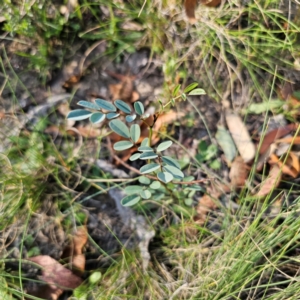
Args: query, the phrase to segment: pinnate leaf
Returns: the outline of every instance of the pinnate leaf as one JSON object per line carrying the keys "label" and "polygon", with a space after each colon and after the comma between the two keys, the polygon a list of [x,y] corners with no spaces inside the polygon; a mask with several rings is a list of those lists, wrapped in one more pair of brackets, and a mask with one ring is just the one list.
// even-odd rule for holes
{"label": "pinnate leaf", "polygon": [[127,150],[125,149],[130,149],[134,144],[130,141],[118,141],[120,142],[116,142],[113,147],[114,149],[114,150],[118,151]]}
{"label": "pinnate leaf", "polygon": [[114,103],[117,108],[123,112],[127,114],[130,114],[131,113],[131,109],[129,105],[123,101],[121,100],[116,100]]}
{"label": "pinnate leaf", "polygon": [[165,167],[164,165],[164,170],[167,172],[172,174],[174,178],[179,179],[185,178],[184,177],[184,176],[183,172],[179,169],[175,167],[167,165]]}
{"label": "pinnate leaf", "polygon": [[136,119],[136,115],[135,114],[133,115],[129,115],[125,117],[125,118],[128,123],[132,122]]}
{"label": "pinnate leaf", "polygon": [[136,153],[132,155],[131,155],[129,159],[130,161],[134,161],[138,159],[139,159],[141,154],[140,153]]}
{"label": "pinnate leaf", "polygon": [[78,121],[79,120],[83,120],[89,118],[92,114],[92,112],[85,110],[81,109],[77,109],[72,111],[67,115],[67,119]]}
{"label": "pinnate leaf", "polygon": [[144,199],[149,199],[151,196],[152,195],[150,191],[146,190],[142,190],[144,191],[140,192],[140,196]]}
{"label": "pinnate leaf", "polygon": [[120,114],[119,113],[111,112],[112,113],[107,113],[106,116],[107,119],[110,120],[115,118],[119,116]]}
{"label": "pinnate leaf", "polygon": [[205,95],[206,93],[203,89],[199,88],[197,88],[188,93],[188,95],[192,96],[193,95]]}
{"label": "pinnate leaf", "polygon": [[99,106],[97,104],[83,100],[79,101],[77,104],[80,106],[82,106],[86,108],[97,110],[99,110]]}
{"label": "pinnate leaf", "polygon": [[151,173],[152,172],[158,169],[159,167],[160,169],[160,165],[156,163],[152,163],[148,164],[140,168],[140,172],[143,174]]}
{"label": "pinnate leaf", "polygon": [[126,138],[130,138],[130,133],[128,128],[125,123],[117,119],[118,120],[113,120],[109,122],[109,126],[111,129],[112,130],[119,135]]}
{"label": "pinnate leaf", "polygon": [[101,108],[106,110],[109,111],[115,112],[116,111],[116,107],[111,103],[108,101],[101,99],[96,99],[95,101],[97,105]]}
{"label": "pinnate leaf", "polygon": [[139,192],[143,191],[143,188],[145,187],[138,185],[130,185],[132,186],[128,186],[124,189],[125,193],[129,195],[134,194],[141,193]]}
{"label": "pinnate leaf", "polygon": [[140,195],[134,194],[130,195],[129,195],[125,197],[121,200],[121,204],[124,206],[132,206],[136,204],[140,201],[141,198]]}
{"label": "pinnate leaf", "polygon": [[157,173],[157,178],[161,181],[165,183],[167,183],[173,180],[173,175],[171,173],[167,172],[161,172]]}
{"label": "pinnate leaf", "polygon": [[97,113],[93,113],[90,117],[90,121],[94,124],[96,124],[102,122],[105,118],[105,114],[104,114],[100,112],[95,112]]}
{"label": "pinnate leaf", "polygon": [[180,169],[180,163],[175,159],[171,158],[167,156],[162,156],[162,161],[166,164],[177,168]]}
{"label": "pinnate leaf", "polygon": [[144,108],[143,104],[139,101],[138,101],[134,103],[134,107],[135,111],[138,115],[143,115],[144,113]]}
{"label": "pinnate leaf", "polygon": [[141,132],[140,127],[138,124],[133,124],[130,128],[130,132],[131,138],[134,142],[135,143],[139,140]]}
{"label": "pinnate leaf", "polygon": [[142,184],[149,185],[151,181],[148,177],[144,176],[140,176],[142,177],[139,177],[139,182]]}
{"label": "pinnate leaf", "polygon": [[173,142],[171,141],[167,141],[160,143],[157,148],[158,153],[159,152],[163,151],[167,149],[171,146]]}
{"label": "pinnate leaf", "polygon": [[158,156],[156,153],[152,152],[145,152],[141,154],[140,157],[141,160],[152,159],[157,158]]}

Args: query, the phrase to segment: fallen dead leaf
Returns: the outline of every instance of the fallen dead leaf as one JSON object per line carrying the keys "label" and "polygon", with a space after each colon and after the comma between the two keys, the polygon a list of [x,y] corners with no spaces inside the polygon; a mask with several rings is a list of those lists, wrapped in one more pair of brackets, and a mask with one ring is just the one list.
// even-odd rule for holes
{"label": "fallen dead leaf", "polygon": [[287,160],[286,158],[285,163],[283,162],[274,154],[270,157],[270,164],[274,164],[274,163],[278,164],[281,169],[283,174],[286,174],[296,179],[299,174],[299,168],[300,170],[299,162],[299,158],[295,153],[291,152],[288,155]]}
{"label": "fallen dead leaf", "polygon": [[228,128],[235,143],[239,152],[245,163],[247,163],[253,160],[255,156],[256,152],[256,149],[252,141],[249,133],[246,127],[241,118],[237,115],[231,112],[226,112],[225,116]]}
{"label": "fallen dead leaf", "polygon": [[237,187],[242,187],[244,186],[249,174],[249,168],[244,162],[243,158],[241,156],[237,156],[239,157],[236,157],[231,166],[230,172],[229,173],[229,177],[231,181],[231,185],[236,188]]}
{"label": "fallen dead leaf", "polygon": [[283,127],[277,128],[271,131],[264,136],[259,151],[260,154],[262,154],[267,151],[267,150],[272,143],[276,140],[279,139],[284,136],[295,130],[296,130],[299,125],[292,123],[294,124],[290,124]]}
{"label": "fallen dead leaf", "polygon": [[77,275],[82,275],[85,269],[85,257],[83,253],[83,248],[87,242],[88,239],[87,230],[86,226],[80,226],[73,235],[70,241],[70,243],[64,250],[62,256],[63,259],[67,258],[71,266],[72,271]]}
{"label": "fallen dead leaf", "polygon": [[279,164],[276,164],[272,166],[272,167],[267,178],[262,183],[259,191],[256,195],[256,196],[261,197],[268,195],[272,190],[278,186],[281,180],[282,175],[281,168],[277,165]]}
{"label": "fallen dead leaf", "polygon": [[205,224],[206,222],[207,217],[208,213],[216,209],[217,207],[216,203],[216,199],[220,198],[221,193],[212,188],[209,188],[204,196],[200,198],[197,206],[196,209],[197,214],[195,218],[195,222],[201,226]]}
{"label": "fallen dead leaf", "polygon": [[295,137],[289,136],[291,137],[288,137],[276,140],[276,143],[280,143],[295,144],[300,144],[300,136]]}
{"label": "fallen dead leaf", "polygon": [[76,275],[71,271],[63,266],[59,262],[47,255],[42,255],[38,256],[32,257],[27,260],[34,262],[42,267],[42,274],[39,279],[43,281],[47,284],[47,288],[43,287],[42,285],[40,289],[28,290],[27,293],[31,295],[37,295],[41,298],[46,299],[57,300],[64,290],[72,290],[79,286],[82,282],[82,279]]}

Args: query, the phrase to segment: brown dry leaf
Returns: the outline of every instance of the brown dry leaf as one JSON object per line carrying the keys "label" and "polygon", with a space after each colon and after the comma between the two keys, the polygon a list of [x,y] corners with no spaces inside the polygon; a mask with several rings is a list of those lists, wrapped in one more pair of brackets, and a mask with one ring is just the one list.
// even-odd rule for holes
{"label": "brown dry leaf", "polygon": [[87,230],[86,226],[79,226],[81,227],[77,227],[77,229],[72,238],[69,245],[65,248],[63,253],[62,258],[67,258],[70,262],[73,272],[74,273],[78,275],[82,275],[85,269],[85,257],[83,253],[83,248],[87,242],[88,239]]}
{"label": "brown dry leaf", "polygon": [[229,177],[231,181],[231,185],[234,187],[242,187],[244,186],[249,174],[249,168],[244,162],[243,158],[241,156],[237,156],[239,157],[236,157],[231,166],[230,172],[229,173]]}
{"label": "brown dry leaf", "polygon": [[189,21],[191,24],[195,24],[196,22],[195,14],[195,10],[197,5],[197,0],[185,0],[184,7],[185,5],[185,10],[186,14],[189,19]]}
{"label": "brown dry leaf", "polygon": [[216,209],[217,207],[216,202],[217,201],[213,199],[217,199],[220,197],[221,193],[216,191],[215,189],[209,188],[204,196],[200,198],[198,204],[196,208],[197,214],[195,218],[195,222],[200,225],[204,225],[206,223],[206,219],[209,212]]}
{"label": "brown dry leaf", "polygon": [[226,120],[228,128],[235,143],[239,152],[245,163],[247,163],[253,160],[255,156],[256,152],[256,150],[255,146],[252,141],[249,133],[246,127],[241,118],[237,115],[233,113],[228,111],[225,115]]}
{"label": "brown dry leaf", "polygon": [[66,268],[54,259],[47,255],[42,255],[34,257],[27,259],[43,267],[42,270],[42,274],[39,279],[43,281],[47,284],[47,288],[42,287],[38,290],[28,290],[28,294],[35,295],[39,295],[40,298],[47,299],[56,300],[62,294],[64,290],[72,290],[79,286],[82,282],[82,279]]}
{"label": "brown dry leaf", "polygon": [[283,174],[286,174],[296,179],[299,173],[299,158],[295,153],[291,152],[290,152],[285,162],[285,164],[281,161],[280,161],[278,157],[274,154],[270,157],[270,164],[274,164],[274,163],[278,164],[281,169]]}
{"label": "brown dry leaf", "polygon": [[[189,19],[189,21],[191,24],[195,24],[196,22],[195,14],[195,10],[197,6],[197,0],[185,0],[185,3],[184,3],[186,14]],[[203,5],[210,7],[214,7],[218,6],[221,2],[221,0],[202,0],[199,2]]]}
{"label": "brown dry leaf", "polygon": [[300,144],[300,136],[294,137],[290,136],[290,137],[283,138],[275,141],[277,142],[275,143],[280,143],[295,144]]}
{"label": "brown dry leaf", "polygon": [[132,103],[138,100],[139,96],[137,92],[135,91],[134,80],[137,76],[124,75],[118,74],[110,71],[106,71],[106,73],[112,77],[117,79],[121,82],[117,84],[113,84],[109,85],[109,89],[112,100],[122,99],[124,101],[128,103]]}
{"label": "brown dry leaf", "polygon": [[256,196],[261,197],[268,195],[271,191],[279,185],[282,176],[281,169],[278,165],[279,164],[275,164],[270,171],[268,176],[264,182],[262,182],[259,192],[256,195]]}
{"label": "brown dry leaf", "polygon": [[260,149],[259,148],[259,153],[262,154],[267,151],[270,145],[277,139],[279,139],[284,136],[295,130],[296,130],[299,125],[297,124],[290,124],[283,127],[278,128],[271,131],[264,136]]}

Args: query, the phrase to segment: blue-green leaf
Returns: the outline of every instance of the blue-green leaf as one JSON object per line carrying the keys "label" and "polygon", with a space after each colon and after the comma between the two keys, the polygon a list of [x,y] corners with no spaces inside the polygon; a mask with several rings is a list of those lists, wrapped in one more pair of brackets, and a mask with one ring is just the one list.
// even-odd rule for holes
{"label": "blue-green leaf", "polygon": [[179,169],[180,169],[180,163],[175,159],[171,158],[167,156],[162,156],[162,161],[168,165],[175,167]]}
{"label": "blue-green leaf", "polygon": [[141,160],[152,159],[157,158],[158,156],[156,153],[152,152],[145,152],[141,154],[140,157]]}
{"label": "blue-green leaf", "polygon": [[167,172],[161,172],[157,173],[157,178],[161,181],[165,183],[167,183],[173,180],[173,175],[171,173]]}
{"label": "blue-green leaf", "polygon": [[100,112],[97,112],[93,113],[90,117],[90,121],[94,124],[96,124],[102,122],[105,118],[105,114],[104,114]]}
{"label": "blue-green leaf", "polygon": [[134,161],[140,158],[141,153],[136,153],[132,155],[131,155],[129,159],[130,161]]}
{"label": "blue-green leaf", "polygon": [[133,124],[130,128],[130,132],[131,138],[134,142],[135,143],[139,140],[141,132],[140,127],[138,124]]}
{"label": "blue-green leaf", "polygon": [[200,191],[204,192],[206,190],[200,186],[196,184],[193,185],[190,185],[185,187],[184,190],[187,191],[185,190],[190,191]]}
{"label": "blue-green leaf", "polygon": [[128,123],[132,122],[136,119],[136,115],[135,114],[133,115],[127,115],[125,118]]}
{"label": "blue-green leaf", "polygon": [[134,108],[136,113],[141,116],[142,115],[144,114],[144,108],[143,104],[139,101],[138,101],[134,103]]}
{"label": "blue-green leaf", "polygon": [[79,106],[83,106],[83,107],[95,110],[99,110],[99,106],[94,103],[83,100],[82,100],[77,103]]}
{"label": "blue-green leaf", "polygon": [[168,172],[172,174],[174,178],[179,179],[185,178],[184,177],[184,176],[183,172],[179,169],[175,167],[168,165],[164,166],[163,169],[167,172]]}
{"label": "blue-green leaf", "polygon": [[101,99],[96,99],[95,101],[97,105],[101,108],[106,110],[109,111],[115,112],[116,111],[116,107],[111,103],[108,101]]}
{"label": "blue-green leaf", "polygon": [[206,93],[203,89],[199,88],[197,88],[188,93],[188,95],[192,96],[193,95],[205,95]]}
{"label": "blue-green leaf", "polygon": [[149,185],[151,181],[150,180],[149,178],[145,176],[141,176],[140,178],[139,176],[139,182],[142,184]]}
{"label": "blue-green leaf", "polygon": [[142,142],[141,141],[141,146],[150,146],[148,144],[149,138],[144,138]]}
{"label": "blue-green leaf", "polygon": [[120,114],[119,113],[111,112],[112,113],[107,113],[106,116],[107,119],[110,120],[115,118],[119,116]]}
{"label": "blue-green leaf", "polygon": [[109,122],[109,126],[111,129],[112,130],[119,135],[126,138],[130,138],[130,133],[128,128],[125,123],[117,119]]}
{"label": "blue-green leaf", "polygon": [[161,183],[158,181],[153,181],[150,185],[149,187],[153,189],[159,189],[161,187]]}
{"label": "blue-green leaf", "polygon": [[79,120],[83,120],[89,118],[92,114],[92,112],[85,110],[81,109],[77,109],[72,111],[67,115],[67,119],[78,121]]}
{"label": "blue-green leaf", "polygon": [[171,146],[173,142],[171,141],[167,141],[160,143],[157,148],[158,153],[159,152],[163,151],[167,149]]}
{"label": "blue-green leaf", "polygon": [[140,201],[141,198],[140,195],[134,194],[133,195],[129,195],[125,197],[121,200],[121,204],[124,206],[132,206],[136,204]]}
{"label": "blue-green leaf", "polygon": [[134,194],[141,193],[139,192],[143,191],[143,188],[145,187],[138,185],[133,185],[125,187],[124,192],[125,190],[125,193],[129,195]]}
{"label": "blue-green leaf", "polygon": [[122,151],[130,148],[134,145],[131,141],[118,141],[120,142],[116,142],[113,146],[114,150],[118,151]]}
{"label": "blue-green leaf", "polygon": [[191,84],[187,86],[184,90],[184,93],[187,93],[191,91],[197,87],[198,85],[198,83],[191,83]]}
{"label": "blue-green leaf", "polygon": [[150,147],[146,146],[142,146],[138,148],[138,151],[145,152],[154,152],[154,150]]}
{"label": "blue-green leaf", "polygon": [[160,165],[156,163],[149,163],[151,164],[144,165],[144,166],[140,168],[140,172],[143,174],[151,173],[152,172],[158,169],[159,167],[160,169]]}
{"label": "blue-green leaf", "polygon": [[145,191],[140,192],[140,196],[144,199],[149,199],[151,196],[152,195],[150,191],[146,190],[143,190]]}
{"label": "blue-green leaf", "polygon": [[123,112],[127,114],[130,114],[131,113],[131,109],[129,105],[123,101],[121,100],[116,100],[114,103],[117,108]]}

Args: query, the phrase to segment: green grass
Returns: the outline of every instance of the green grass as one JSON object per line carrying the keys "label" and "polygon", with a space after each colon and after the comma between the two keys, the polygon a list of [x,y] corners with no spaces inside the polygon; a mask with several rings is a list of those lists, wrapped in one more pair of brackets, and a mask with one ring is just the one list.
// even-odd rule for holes
{"label": "green grass", "polygon": [[[258,2],[250,1],[247,6],[239,6],[230,1],[221,9],[209,9],[201,6],[197,11],[197,24],[191,27],[183,14],[181,1],[118,1],[111,3],[101,0],[96,3],[82,1],[67,18],[61,15],[59,5],[42,0],[11,3],[7,0],[0,11],[8,20],[3,27],[6,41],[25,43],[31,42],[36,54],[20,51],[19,55],[28,61],[28,67],[39,71],[43,82],[47,81],[50,71],[61,68],[65,59],[70,59],[75,52],[72,48],[76,41],[82,42],[87,48],[96,41],[103,40],[107,42],[106,56],[111,60],[121,61],[124,54],[131,53],[142,47],[148,47],[151,51],[151,56],[157,60],[165,76],[165,95],[167,99],[178,82],[197,81],[215,101],[221,101],[227,93],[235,94],[237,86],[241,89],[239,101],[229,97],[233,108],[247,107],[251,102],[269,101],[275,94],[277,84],[285,80],[285,72],[293,68],[294,60],[299,59],[299,22],[292,20],[282,13],[277,0],[266,1],[258,6]],[[272,214],[268,197],[264,202],[251,196],[250,191],[246,189],[237,195],[239,207],[236,211],[219,205],[218,211],[211,215],[207,225],[215,224],[215,228],[198,226],[177,210],[179,217],[155,220],[156,238],[151,248],[151,260],[147,270],[143,270],[142,261],[138,250],[126,250],[125,246],[109,267],[103,268],[101,281],[92,284],[87,281],[73,293],[79,299],[242,299],[299,299],[300,279],[298,272],[300,261],[300,241],[299,196],[291,205]],[[30,134],[12,139],[12,148],[6,153],[0,155],[1,214],[0,231],[6,230],[19,219],[27,224],[32,215],[37,212],[51,182],[59,210],[66,215],[64,229],[69,229],[80,208],[74,201],[76,197],[69,187],[79,178],[74,177],[83,154],[71,160],[74,139],[63,148],[54,150],[52,143],[41,133],[47,124],[45,120],[37,124]],[[0,299],[22,299],[22,272],[11,273],[4,269],[9,260],[5,248],[0,247]],[[4,86],[12,95],[16,112],[21,112],[14,90],[19,85],[28,93],[9,61],[4,49],[0,67],[6,79]],[[110,177],[89,165],[83,176],[92,178],[95,174],[108,181]],[[175,206],[170,199],[166,199],[165,206],[159,207],[168,217]],[[146,215],[150,223],[157,215],[141,208],[140,212]],[[99,189],[100,193],[116,184],[103,181]],[[85,180],[80,188],[87,192],[92,183]],[[201,165],[195,158],[191,158],[193,169],[200,169]],[[195,116],[205,121],[205,116],[195,109]],[[218,178],[218,172],[207,170],[210,177]],[[22,246],[28,238],[25,233],[20,237]],[[282,196],[284,200],[292,190],[283,191]],[[249,179],[252,185],[254,178],[254,172]],[[53,65],[53,59],[58,57],[57,63]],[[51,164],[51,156],[55,162]]]}

